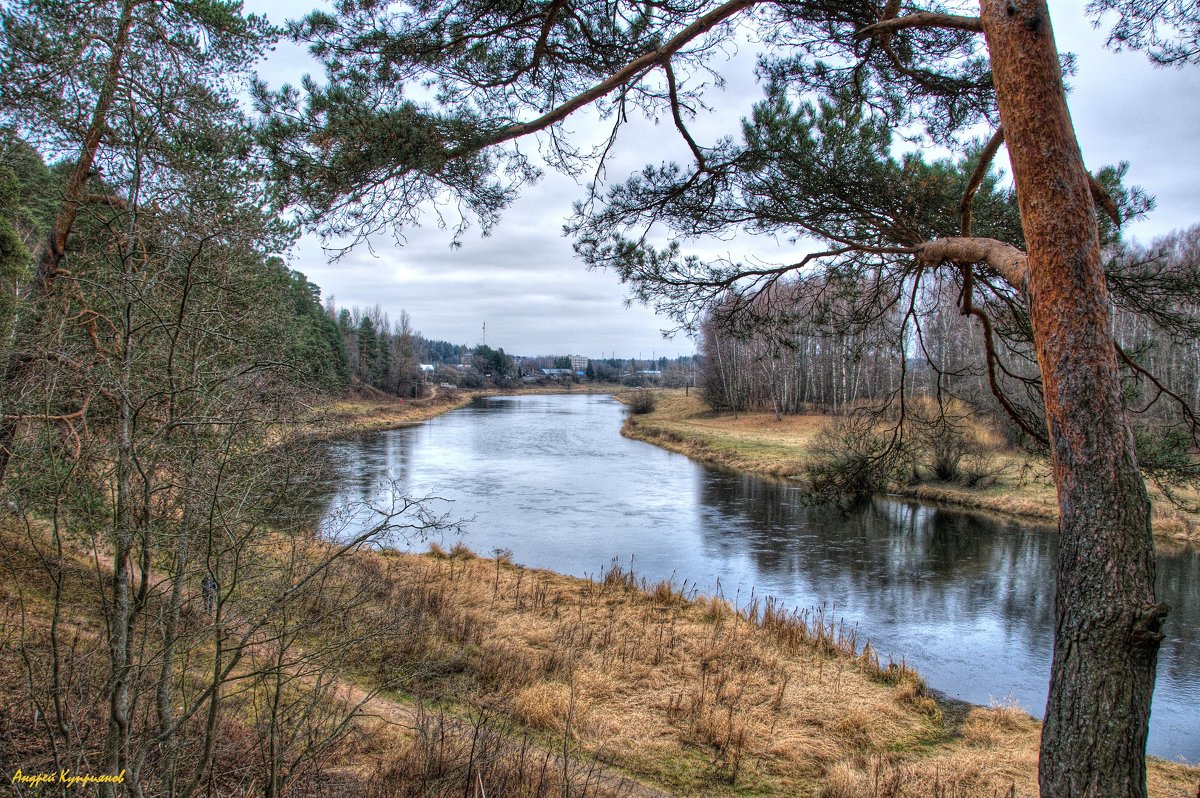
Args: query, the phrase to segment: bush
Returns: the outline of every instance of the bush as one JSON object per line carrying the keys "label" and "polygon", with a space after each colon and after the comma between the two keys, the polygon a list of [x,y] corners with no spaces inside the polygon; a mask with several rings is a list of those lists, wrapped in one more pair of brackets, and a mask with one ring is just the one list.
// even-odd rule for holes
{"label": "bush", "polygon": [[963,459],[974,452],[973,444],[958,426],[945,426],[929,437],[925,441],[926,460],[925,464],[934,478],[943,482],[956,482],[963,476]]}
{"label": "bush", "polygon": [[888,431],[879,429],[876,419],[868,415],[857,414],[839,419],[823,431],[814,444],[814,451],[823,453],[805,468],[813,490],[819,498],[834,498],[840,496],[869,494],[885,490],[903,460],[904,450]]}
{"label": "bush", "polygon": [[657,400],[655,396],[652,392],[644,390],[640,390],[633,393],[628,400],[628,405],[632,414],[647,414],[654,411],[657,405]]}

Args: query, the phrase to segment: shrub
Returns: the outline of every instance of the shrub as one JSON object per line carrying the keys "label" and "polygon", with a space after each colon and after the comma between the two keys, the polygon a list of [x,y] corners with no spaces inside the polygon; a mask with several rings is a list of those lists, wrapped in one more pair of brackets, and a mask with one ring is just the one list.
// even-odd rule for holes
{"label": "shrub", "polygon": [[887,431],[878,429],[877,420],[866,414],[856,414],[836,420],[817,437],[813,450],[822,453],[805,469],[816,497],[826,499],[840,496],[868,494],[883,491],[901,463],[904,452],[901,445]]}
{"label": "shrub", "polygon": [[655,396],[652,392],[645,390],[640,390],[633,393],[628,400],[628,405],[632,414],[647,414],[654,411],[657,405],[657,400]]}
{"label": "shrub", "polygon": [[943,482],[956,482],[963,476],[962,466],[964,458],[973,453],[975,448],[960,427],[947,425],[928,437],[925,443],[926,460],[925,464],[934,478]]}
{"label": "shrub", "polygon": [[451,548],[449,552],[449,557],[464,560],[474,559],[476,555],[466,544],[461,541],[457,541]]}

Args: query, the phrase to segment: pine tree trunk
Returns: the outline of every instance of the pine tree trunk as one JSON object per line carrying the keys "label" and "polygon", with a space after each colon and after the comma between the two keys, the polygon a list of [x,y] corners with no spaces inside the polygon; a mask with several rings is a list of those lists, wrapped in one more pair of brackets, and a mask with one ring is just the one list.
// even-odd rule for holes
{"label": "pine tree trunk", "polygon": [[1087,177],[1066,104],[1062,76],[1045,0],[982,0],[982,15],[1006,141],[1010,154],[1029,258],[1029,294],[1035,344],[1045,392],[1045,407],[1060,514],[1053,663],[1042,740],[1039,776],[1042,796],[1146,796],[1145,746],[1161,627],[1167,609],[1154,598],[1154,565],[1149,506],[1122,400],[1110,323],[1111,309],[1101,266],[1096,220]]}

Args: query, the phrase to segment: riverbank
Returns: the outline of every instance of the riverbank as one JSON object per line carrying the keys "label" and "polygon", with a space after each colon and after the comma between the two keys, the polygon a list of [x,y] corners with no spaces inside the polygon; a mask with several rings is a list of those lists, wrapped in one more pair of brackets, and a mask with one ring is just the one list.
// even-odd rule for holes
{"label": "riverbank", "polygon": [[[738,606],[694,595],[673,582],[650,583],[617,567],[586,580],[519,566],[504,556],[484,560],[458,543],[448,551],[434,544],[426,554],[363,550],[347,555],[322,580],[322,601],[351,599],[334,616],[309,618],[289,640],[283,675],[295,707],[320,700],[332,718],[348,717],[348,731],[321,751],[299,783],[337,793],[392,798],[470,793],[479,786],[489,795],[665,798],[669,796],[810,796],[822,798],[953,796],[960,798],[1035,797],[1039,723],[1014,706],[975,707],[930,696],[917,676],[900,665],[879,662],[875,652],[829,616],[786,611],[762,600]],[[82,712],[90,695],[101,718],[104,670],[76,664],[102,655],[104,626],[93,592],[106,589],[88,551],[67,549],[51,574],[33,551],[34,529],[0,528],[0,570],[20,577],[22,646],[0,647],[1,764],[30,772],[44,759],[39,726],[25,723],[24,667],[40,668],[49,610],[57,588],[64,597],[57,623],[73,637],[69,662],[78,685],[67,708]],[[226,698],[221,734],[244,743],[218,748],[213,766],[237,792],[255,791],[254,719],[273,680],[251,682]],[[1194,798],[1200,769],[1153,759],[1149,765],[1150,794],[1156,798]],[[262,600],[251,586],[223,595],[220,624],[227,635],[254,621]],[[196,639],[180,675],[202,685],[211,651]],[[270,638],[249,648],[242,672],[269,666],[278,652]],[[190,634],[206,637],[208,620],[193,594],[185,603],[183,621]],[[151,572],[148,613],[162,608],[166,575]],[[283,555],[266,539],[255,560],[267,569]],[[322,649],[340,651],[336,662],[323,662]],[[0,595],[15,600],[13,582]]]}
{"label": "riverbank", "polygon": [[[476,556],[462,546],[446,551],[434,545],[428,555],[372,554],[379,569],[407,600],[406,608],[433,608],[418,625],[441,632],[421,648],[441,652],[434,660],[455,663],[449,674],[425,657],[406,664],[416,673],[433,671],[435,678],[415,676],[405,691],[436,700],[448,716],[469,719],[474,707],[486,706],[500,726],[531,733],[541,745],[626,776],[642,788],[625,794],[859,797],[875,795],[1035,796],[1039,723],[1013,706],[978,707],[935,700],[912,671],[879,662],[875,653],[832,619],[757,602],[734,608],[724,601],[693,597],[671,582],[649,583],[617,567],[589,581]],[[1200,770],[1152,759],[1151,795],[1193,798]]]}
{"label": "riverbank", "polygon": [[[833,417],[821,415],[785,416],[777,420],[773,413],[714,413],[696,396],[677,390],[655,391],[658,402],[651,413],[629,416],[621,432],[628,437],[651,443],[707,463],[794,481],[804,481],[806,466],[819,456],[819,437]],[[1055,491],[1049,475],[1048,464],[1021,453],[997,447],[989,453],[996,474],[984,485],[972,487],[933,481],[892,485],[888,491],[896,495],[941,503],[1043,525],[1055,526],[1058,514]],[[1200,516],[1183,512],[1162,501],[1152,486],[1148,486],[1154,504],[1153,513],[1154,533],[1161,539],[1200,542]]]}
{"label": "riverbank", "polygon": [[390,396],[373,397],[355,396],[341,397],[313,409],[303,424],[303,436],[314,439],[330,439],[363,433],[383,431],[420,423],[455,409],[468,405],[475,396],[470,391],[439,391],[424,399],[408,400]]}
{"label": "riverbank", "polygon": [[377,396],[352,395],[337,397],[321,405],[313,407],[301,423],[301,436],[313,440],[326,440],[399,428],[421,423],[485,397],[517,395],[610,393],[610,390],[599,391],[586,387],[524,386],[512,389],[459,389],[455,390],[435,389],[431,396],[420,399],[407,399],[381,394]]}

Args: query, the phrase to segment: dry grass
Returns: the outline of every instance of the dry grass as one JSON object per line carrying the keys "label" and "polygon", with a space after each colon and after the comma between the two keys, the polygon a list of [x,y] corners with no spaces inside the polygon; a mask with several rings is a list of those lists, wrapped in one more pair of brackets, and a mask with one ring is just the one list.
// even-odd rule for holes
{"label": "dry grass", "polygon": [[[492,561],[438,548],[426,555],[368,552],[357,554],[333,578],[355,586],[369,585],[371,601],[335,619],[332,627],[390,629],[387,637],[341,657],[336,670],[352,685],[391,684],[405,692],[372,699],[356,736],[313,771],[326,786],[345,779],[346,792],[388,798],[415,795],[462,795],[478,788],[488,795],[695,796],[770,795],[961,796],[1034,795],[1038,725],[1017,707],[965,708],[938,705],[903,664],[881,663],[872,648],[820,612],[788,610],[767,599],[734,606],[719,598],[693,598],[671,581],[650,584],[615,566],[593,582],[512,565],[507,555]],[[15,700],[0,700],[0,761],[17,765],[38,759],[14,652],[0,646],[0,693]],[[1200,770],[1154,761],[1151,766],[1152,796],[1194,798]],[[232,703],[219,762],[240,765],[253,747],[239,702]],[[99,655],[64,662],[90,698],[77,709],[92,714],[104,677],[103,669],[71,670],[102,661]],[[25,573],[28,556],[18,538],[5,536],[6,571]],[[31,599],[46,588],[31,568],[21,581]],[[71,561],[74,582],[87,577],[83,557]],[[99,650],[100,634],[83,633],[84,651]],[[428,713],[410,695],[437,703]]]}
{"label": "dry grass", "polygon": [[608,774],[596,762],[573,762],[539,745],[531,736],[509,722],[485,712],[476,712],[466,722],[442,713],[420,713],[413,735],[379,757],[356,792],[368,798],[460,798],[464,796],[537,796],[541,798],[614,798],[639,794],[635,785],[616,775]]}
{"label": "dry grass", "polygon": [[371,431],[381,431],[419,423],[470,403],[474,395],[466,391],[445,392],[440,391],[425,399],[412,400],[393,397],[370,398],[362,397],[347,398],[332,402],[315,410],[305,423],[306,434],[315,438],[331,438]]}
{"label": "dry grass", "polygon": [[[687,795],[980,796],[1036,794],[1037,722],[1012,705],[947,712],[927,695],[918,677],[899,664],[883,662],[850,631],[816,613],[787,611],[766,600],[735,608],[719,598],[686,599],[669,581],[646,586],[634,575],[614,567],[592,582],[481,559],[459,560],[391,553],[380,556],[400,606],[388,611],[424,612],[420,626],[438,635],[437,660],[455,663],[449,674],[424,662],[428,677],[417,675],[406,689],[466,707],[482,705],[525,728],[551,750],[567,750],[577,762],[602,762],[671,793]],[[1179,785],[1200,780],[1197,770],[1155,762],[1156,795],[1182,795]]]}
{"label": "dry grass", "polygon": [[827,422],[825,416],[786,416],[777,421],[771,413],[713,414],[696,395],[686,396],[679,390],[659,391],[657,406],[654,412],[628,420],[622,433],[705,461],[774,476],[794,476],[802,473],[804,465],[812,455],[812,446]]}
{"label": "dry grass", "polygon": [[473,559],[477,556],[472,550],[461,541],[457,541],[452,546],[449,552],[449,557],[464,560]]}
{"label": "dry grass", "polygon": [[[621,432],[629,437],[652,443],[706,462],[770,476],[801,480],[806,464],[814,458],[819,437],[834,417],[823,415],[793,415],[777,420],[771,412],[733,413],[713,413],[696,395],[686,396],[680,390],[659,390],[657,407],[652,413],[628,418]],[[1049,525],[1057,524],[1057,496],[1046,464],[1016,451],[1006,449],[999,434],[979,426],[971,433],[991,459],[997,474],[985,484],[973,487],[937,482],[923,482],[911,485],[894,485],[891,489],[896,494]],[[1148,486],[1154,503],[1153,522],[1155,534],[1163,539],[1200,540],[1200,515],[1185,512],[1167,503],[1153,486]],[[1200,496],[1180,491],[1180,498],[1191,504],[1200,504]]]}

